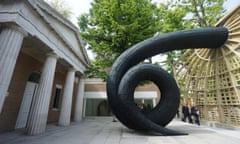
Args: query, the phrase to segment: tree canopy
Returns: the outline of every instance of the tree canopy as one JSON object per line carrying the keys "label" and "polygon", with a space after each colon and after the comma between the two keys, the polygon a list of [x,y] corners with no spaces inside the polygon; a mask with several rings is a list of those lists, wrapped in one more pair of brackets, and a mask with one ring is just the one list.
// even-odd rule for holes
{"label": "tree canopy", "polygon": [[[168,0],[167,2],[163,3],[161,3],[159,7],[160,13],[160,17],[161,21],[160,26],[160,30],[162,33],[166,33],[179,30],[195,28],[204,27],[214,26],[217,21],[222,17],[225,11],[223,7],[223,4],[225,0]],[[181,50],[183,51],[175,51],[169,52],[162,54],[167,56],[166,60],[163,62],[169,72],[173,73],[173,68],[172,70],[173,62],[176,61],[183,54],[185,50]]]}
{"label": "tree canopy", "polygon": [[[225,0],[169,0],[164,3],[160,3],[158,6],[149,0],[93,0],[92,7],[89,12],[80,16],[79,21],[80,32],[83,38],[88,44],[88,48],[94,52],[96,56],[92,63],[92,66],[89,70],[89,76],[106,79],[106,72],[111,66],[115,60],[121,53],[135,44],[148,38],[153,36],[158,32],[159,34],[171,32],[179,30],[201,27],[213,26],[223,14],[224,11],[223,4]],[[182,52],[171,52],[166,54],[168,59],[165,62],[169,71],[172,71],[171,64],[178,58],[179,58]]]}
{"label": "tree canopy", "polygon": [[45,0],[48,4],[49,2],[49,5],[57,11],[64,17],[68,19],[70,19],[72,14],[71,9],[66,5],[65,1],[61,0]]}
{"label": "tree canopy", "polygon": [[192,14],[191,17],[189,16],[192,23],[193,25],[194,23],[194,27],[205,27],[214,26],[217,21],[222,17],[225,10],[223,7],[223,3],[227,0],[182,0],[182,4],[185,5],[187,11]]}
{"label": "tree canopy", "polygon": [[135,44],[148,38],[153,36],[159,29],[159,23],[158,10],[156,5],[149,0],[95,0],[92,4],[92,8],[90,9],[90,13],[82,15],[79,19],[79,25],[83,39],[90,45],[90,49],[97,55],[90,70],[91,72],[91,76],[97,77],[106,78],[106,68],[110,68],[115,59],[124,51]]}

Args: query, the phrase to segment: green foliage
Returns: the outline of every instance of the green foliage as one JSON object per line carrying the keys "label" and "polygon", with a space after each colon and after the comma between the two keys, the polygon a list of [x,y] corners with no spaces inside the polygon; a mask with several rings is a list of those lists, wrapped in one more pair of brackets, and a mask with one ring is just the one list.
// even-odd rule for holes
{"label": "green foliage", "polygon": [[189,18],[192,23],[194,27],[205,27],[214,26],[217,21],[223,16],[223,14],[225,11],[223,7],[223,4],[225,0],[182,0],[182,5],[185,5],[187,11],[192,14],[192,17]]}
{"label": "green foliage", "polygon": [[165,3],[161,3],[159,7],[159,11],[161,20],[160,23],[160,27],[161,33],[166,33],[181,30],[185,29],[190,27],[190,25],[189,21],[185,19],[186,16],[188,11],[187,10],[185,7],[186,6],[179,5],[177,1],[171,0],[170,0]]}
{"label": "green foliage", "polygon": [[153,5],[150,0],[95,0],[92,4],[92,8],[90,9],[90,13],[79,16],[79,25],[82,37],[89,44],[89,48],[96,54],[96,58],[92,63],[92,67],[89,71],[91,76],[100,77],[104,79],[106,78],[106,74],[105,69],[110,67],[117,57],[124,51],[135,44],[148,38],[153,36],[155,32],[158,32],[159,19],[157,11],[157,7],[154,3]]}
{"label": "green foliage", "polygon": [[[214,25],[224,13],[223,4],[224,0],[169,0],[164,3],[160,3],[158,7],[149,0],[94,0],[92,7],[88,13],[84,14],[79,17],[79,25],[82,37],[88,44],[88,48],[94,52],[96,56],[92,63],[92,67],[88,71],[89,76],[94,77],[98,77],[106,79],[106,73],[108,67],[109,69],[117,57],[124,51],[135,44],[148,38],[153,36],[156,32],[163,33],[167,33],[180,30],[201,27],[215,26]],[[181,56],[184,51],[178,52],[171,52],[164,54],[168,56],[164,62],[169,72],[173,73],[172,64]]]}
{"label": "green foliage", "polygon": [[[187,29],[191,28],[191,24],[187,19],[186,21],[187,10],[184,5],[179,5],[178,1],[174,0],[170,0],[165,3],[161,3],[159,7],[160,19],[160,25],[159,25],[161,33],[167,33],[185,29]],[[184,51],[171,51],[160,55],[164,55],[167,57],[166,60],[161,62],[161,65],[164,65],[166,70],[172,74],[173,74],[173,68],[172,70],[173,62],[175,61],[181,56]]]}
{"label": "green foliage", "polygon": [[70,9],[63,0],[46,0],[47,3],[49,3],[49,5],[57,11],[64,17],[68,19],[70,19],[72,14],[72,13]]}
{"label": "green foliage", "polygon": [[[165,3],[161,3],[159,8],[161,21],[160,26],[161,31],[162,33],[166,33],[175,31],[180,30],[201,27],[205,27],[214,26],[214,25],[224,13],[223,4],[224,0],[169,0]],[[163,54],[163,55],[167,55],[167,59],[163,62],[169,72],[173,74],[173,67],[172,69],[173,62],[180,58],[181,56],[184,52],[184,50],[180,51],[174,51]]]}

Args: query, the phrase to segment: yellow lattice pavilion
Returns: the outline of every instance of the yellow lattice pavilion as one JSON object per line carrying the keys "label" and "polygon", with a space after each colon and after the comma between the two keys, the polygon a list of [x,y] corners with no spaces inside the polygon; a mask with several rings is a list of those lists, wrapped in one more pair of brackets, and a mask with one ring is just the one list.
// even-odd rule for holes
{"label": "yellow lattice pavilion", "polygon": [[184,100],[189,99],[195,102],[199,107],[201,111],[201,120],[206,120],[206,121],[227,126],[240,127],[240,5],[230,12],[217,23],[216,26],[223,26],[229,28],[229,36],[227,41],[221,48],[217,49],[195,49],[187,50],[184,55],[180,60],[176,62],[175,66],[176,70],[175,76],[181,90],[182,96]]}

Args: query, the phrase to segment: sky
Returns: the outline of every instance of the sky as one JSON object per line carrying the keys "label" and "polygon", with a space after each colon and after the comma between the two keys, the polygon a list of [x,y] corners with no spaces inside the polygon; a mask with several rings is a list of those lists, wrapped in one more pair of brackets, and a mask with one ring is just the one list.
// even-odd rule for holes
{"label": "sky", "polygon": [[[81,14],[85,13],[89,13],[88,12],[91,6],[91,2],[94,0],[64,0],[66,3],[67,7],[69,7],[73,13],[71,20],[76,26],[77,24],[77,16],[78,18]],[[233,8],[239,4],[240,4],[240,0],[227,0],[224,5],[227,8],[225,9],[231,10],[229,9]],[[167,0],[165,0],[153,0],[153,2],[163,2]]]}
{"label": "sky", "polygon": [[[77,19],[80,15],[84,13],[88,13],[90,8],[91,8],[91,2],[94,0],[63,0],[66,5],[67,8],[71,9],[72,15],[71,20],[78,28],[77,21],[78,21]],[[226,0],[224,7],[228,10],[230,10],[236,6],[240,4],[240,0]],[[94,59],[93,53],[88,50],[89,51],[87,51],[90,58],[90,59]],[[159,55],[158,55],[153,58],[153,61],[158,61],[159,57]],[[165,0],[153,0],[153,2],[158,2],[156,3],[167,1]],[[49,0],[47,1],[52,1],[50,0]]]}

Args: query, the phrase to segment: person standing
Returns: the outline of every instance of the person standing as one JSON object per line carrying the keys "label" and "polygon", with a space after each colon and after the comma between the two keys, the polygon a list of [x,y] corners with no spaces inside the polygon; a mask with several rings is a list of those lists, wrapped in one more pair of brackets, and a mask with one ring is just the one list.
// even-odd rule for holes
{"label": "person standing", "polygon": [[192,121],[189,110],[188,106],[185,104],[182,106],[182,110],[183,116],[182,121],[186,122],[186,119],[188,119],[188,122],[191,123],[192,123]]}
{"label": "person standing", "polygon": [[191,108],[191,116],[193,116],[196,124],[200,126],[200,122],[199,117],[200,113],[199,108],[195,105],[197,104],[193,104],[193,106]]}

